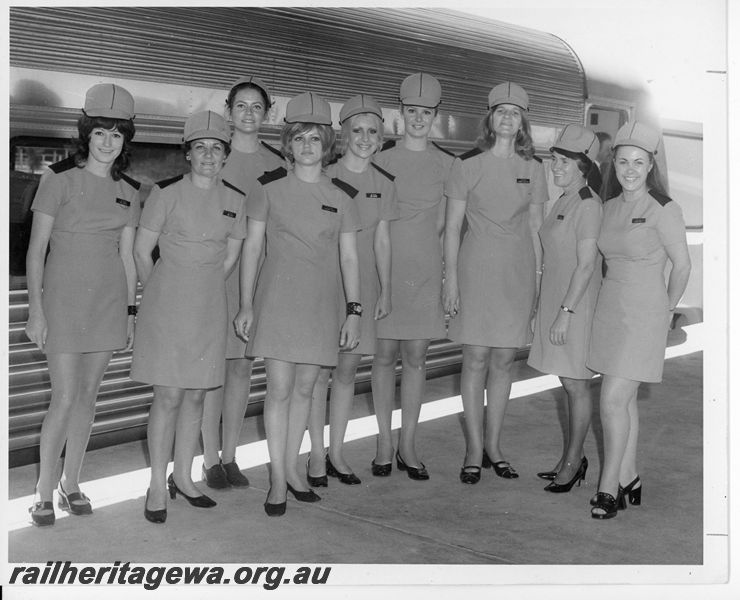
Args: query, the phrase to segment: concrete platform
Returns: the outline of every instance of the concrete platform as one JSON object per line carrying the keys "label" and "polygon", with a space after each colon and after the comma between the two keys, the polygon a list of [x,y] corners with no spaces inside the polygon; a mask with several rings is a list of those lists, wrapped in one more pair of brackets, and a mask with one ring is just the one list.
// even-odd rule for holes
{"label": "concrete platform", "polygon": [[[639,401],[641,421],[639,468],[644,483],[643,506],[629,508],[610,521],[591,520],[588,500],[596,490],[602,453],[598,407],[599,379],[593,382],[594,418],[585,449],[590,465],[585,484],[566,494],[548,494],[535,472],[553,467],[561,450],[563,413],[560,388],[512,399],[506,417],[503,444],[507,457],[521,474],[518,480],[503,480],[487,469],[478,485],[461,485],[458,475],[464,455],[464,437],[459,413],[423,422],[418,431],[418,452],[431,474],[429,482],[412,481],[394,466],[391,478],[374,478],[369,471],[375,448],[374,434],[347,443],[346,456],[363,484],[349,487],[330,478],[329,487],[317,490],[323,501],[306,505],[289,498],[286,516],[268,519],[262,508],[268,486],[268,469],[263,465],[244,470],[251,482],[249,489],[212,490],[200,485],[219,505],[211,510],[193,508],[180,498],[169,502],[167,524],[156,527],[143,519],[143,494],[123,500],[95,509],[94,516],[59,518],[55,527],[20,526],[9,532],[8,559],[10,563],[42,563],[53,560],[93,563],[275,563],[381,565],[697,565],[703,564],[702,391],[702,353],[696,352],[667,360],[663,384],[642,386]],[[86,482],[147,468],[144,443],[138,442],[88,452],[82,476]],[[9,503],[32,492],[36,477],[35,465],[10,470]],[[427,381],[427,402],[460,394],[457,375]],[[245,444],[264,438],[260,419],[248,419],[242,436]],[[356,397],[353,419],[371,415],[371,398],[366,393]],[[541,374],[519,363],[517,380],[528,380]]]}

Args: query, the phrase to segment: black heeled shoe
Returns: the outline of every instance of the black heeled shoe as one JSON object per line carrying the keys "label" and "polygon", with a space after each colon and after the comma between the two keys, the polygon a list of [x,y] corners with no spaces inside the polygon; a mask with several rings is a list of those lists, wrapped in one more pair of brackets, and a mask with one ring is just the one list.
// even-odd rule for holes
{"label": "black heeled shoe", "polygon": [[485,449],[483,450],[482,468],[487,468],[485,469],[493,468],[497,476],[507,479],[515,479],[519,477],[519,475],[516,471],[510,464],[508,461],[498,461],[494,463],[490,458]]}
{"label": "black heeled shoe", "polygon": [[[272,503],[265,501],[264,505],[264,509],[267,516],[272,517],[282,516],[285,514],[287,505],[287,500],[280,503]],[[268,498],[269,496],[269,492],[272,490],[268,490]]]}
{"label": "black heeled shoe", "polygon": [[[52,501],[37,501],[28,509],[33,523],[38,526],[49,526],[54,525],[55,521],[54,505]],[[47,514],[38,514],[42,511],[52,511]]]}
{"label": "black heeled shoe", "polygon": [[157,524],[162,524],[166,522],[167,514],[167,509],[149,510],[147,507],[149,495],[149,489],[147,489],[146,497],[145,500],[144,515],[147,521]]}
{"label": "black heeled shoe", "polygon": [[226,477],[227,482],[234,487],[249,487],[250,484],[248,479],[241,471],[235,460],[230,461],[232,462],[226,463],[221,462],[221,465]]}
{"label": "black heeled shoe", "polygon": [[294,497],[298,501],[311,503],[320,501],[321,497],[312,490],[305,491],[301,491],[294,489],[288,482],[287,489]]}
{"label": "black heeled shoe", "polygon": [[170,498],[174,500],[177,494],[179,494],[189,502],[193,506],[201,508],[210,508],[217,505],[217,503],[209,497],[205,495],[195,496],[189,496],[182,492],[175,484],[173,474],[170,474],[167,480],[167,484],[169,492]]}
{"label": "black heeled shoe", "polygon": [[[611,494],[603,492],[597,492],[596,497],[596,501],[591,510],[591,514],[592,518],[601,520],[613,518],[617,515],[619,504],[624,500],[622,495],[619,491],[616,499]],[[604,511],[605,512],[594,512],[599,510]]]}
{"label": "black heeled shoe", "polygon": [[588,462],[584,456],[573,478],[564,484],[558,484],[553,479],[543,490],[554,493],[568,493],[576,483],[580,487],[582,481],[584,481],[588,466]]}
{"label": "black heeled shoe", "polygon": [[397,468],[402,471],[406,471],[409,478],[416,480],[429,480],[429,475],[424,464],[420,462],[420,468],[408,466],[401,457],[398,451],[396,453],[396,458]]}
{"label": "black heeled shoe", "polygon": [[353,485],[360,484],[361,480],[352,472],[348,473],[343,473],[337,470],[333,465],[328,455],[327,455],[325,459],[326,469],[327,475],[338,478],[341,483],[349,485]]}
{"label": "black heeled shoe", "polygon": [[75,492],[68,494],[64,490],[60,480],[58,487],[59,498],[58,503],[59,508],[72,514],[78,516],[89,515],[93,513],[92,507],[89,499],[83,492]]}
{"label": "black heeled shoe", "polygon": [[326,474],[321,476],[312,476],[309,471],[310,457],[307,461],[306,467],[307,483],[312,487],[328,487],[328,478]]}
{"label": "black heeled shoe", "polygon": [[225,489],[231,486],[227,478],[226,472],[224,470],[220,461],[207,469],[205,466],[205,462],[202,466],[202,478],[208,487],[214,489]]}
{"label": "black heeled shoe", "polygon": [[469,484],[471,485],[476,484],[480,481],[481,477],[481,467],[474,465],[467,465],[462,467],[459,475],[460,481],[464,484]]}
{"label": "black heeled shoe", "polygon": [[[619,507],[626,510],[627,504],[626,497],[630,505],[637,506],[641,505],[641,501],[642,487],[640,478],[638,474],[635,479],[624,487],[620,486],[622,494],[622,504],[624,505]],[[634,487],[638,485],[640,487]]]}
{"label": "black heeled shoe", "polygon": [[384,464],[377,464],[374,458],[371,463],[371,471],[373,476],[380,477],[387,477],[391,475],[392,471],[392,462]]}

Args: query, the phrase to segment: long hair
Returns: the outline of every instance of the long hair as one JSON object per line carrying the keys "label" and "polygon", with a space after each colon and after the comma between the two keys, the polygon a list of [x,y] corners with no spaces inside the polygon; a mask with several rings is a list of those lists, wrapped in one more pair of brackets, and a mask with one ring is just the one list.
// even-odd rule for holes
{"label": "long hair", "polygon": [[337,154],[342,155],[346,153],[348,147],[352,124],[355,118],[361,114],[365,114],[374,118],[376,127],[378,131],[377,137],[378,139],[378,145],[376,152],[380,151],[384,138],[384,129],[382,120],[375,113],[361,113],[344,120],[341,126],[341,137],[337,145]]}
{"label": "long hair", "polygon": [[114,181],[118,181],[130,165],[131,153],[130,143],[135,133],[134,121],[130,119],[120,119],[104,117],[90,117],[84,114],[78,119],[78,138],[76,142],[76,151],[74,155],[75,162],[78,167],[84,167],[89,156],[89,142],[92,131],[97,127],[111,131],[116,130],[123,135],[124,141],[121,152],[115,160],[111,169],[111,176]]}
{"label": "long hair", "polygon": [[334,155],[335,134],[333,129],[330,125],[326,125],[302,122],[286,123],[281,132],[281,149],[283,154],[290,163],[293,163],[295,159],[290,146],[291,142],[295,136],[304,134],[315,128],[319,135],[322,145],[322,167],[326,167],[329,162],[333,159]]}
{"label": "long hair", "polygon": [[[515,153],[527,160],[533,159],[535,152],[534,144],[531,135],[531,128],[526,111],[521,110],[521,125],[520,129],[517,133],[515,141]],[[496,139],[496,135],[492,127],[492,116],[496,106],[490,108],[488,112],[483,119],[480,126],[481,132],[476,142],[477,146],[484,151],[488,150],[494,146]]]}
{"label": "long hair", "polygon": [[[614,160],[616,154],[617,148],[613,148],[608,167],[599,195],[606,200],[619,196],[623,191],[616,175]],[[646,180],[646,184],[648,191],[654,190],[666,196],[666,190],[663,184],[663,176],[659,169],[658,162],[654,160],[654,154],[648,153],[650,163],[652,167],[647,176]]]}

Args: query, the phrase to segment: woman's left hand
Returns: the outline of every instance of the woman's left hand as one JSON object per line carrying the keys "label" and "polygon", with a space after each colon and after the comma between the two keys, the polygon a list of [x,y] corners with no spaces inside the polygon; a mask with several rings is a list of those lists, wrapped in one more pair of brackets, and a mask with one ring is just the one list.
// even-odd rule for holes
{"label": "woman's left hand", "polygon": [[354,350],[359,345],[360,337],[360,317],[357,315],[349,315],[346,318],[340,332],[339,345],[341,350]]}
{"label": "woman's left hand", "polygon": [[391,310],[391,301],[390,296],[387,292],[382,292],[379,296],[376,303],[374,313],[374,319],[379,320],[384,318],[390,314]]}
{"label": "woman's left hand", "polygon": [[553,324],[550,329],[550,342],[555,345],[564,345],[567,341],[567,334],[570,323],[570,314],[564,311],[560,311]]}
{"label": "woman's left hand", "polygon": [[127,344],[123,351],[131,351],[133,347],[134,341],[135,323],[135,319],[134,315],[129,315],[127,325]]}

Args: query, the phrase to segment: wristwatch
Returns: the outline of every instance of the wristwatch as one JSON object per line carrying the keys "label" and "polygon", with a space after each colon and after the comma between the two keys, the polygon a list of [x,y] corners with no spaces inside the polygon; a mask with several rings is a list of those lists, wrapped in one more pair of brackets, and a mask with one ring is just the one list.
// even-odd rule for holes
{"label": "wristwatch", "polygon": [[363,308],[361,303],[357,302],[348,302],[346,305],[346,315],[349,316],[353,315],[362,316],[363,312]]}

